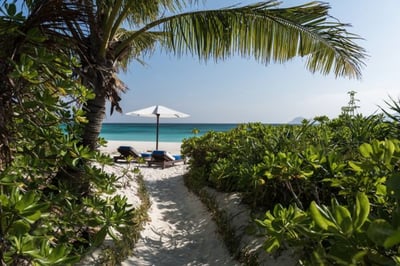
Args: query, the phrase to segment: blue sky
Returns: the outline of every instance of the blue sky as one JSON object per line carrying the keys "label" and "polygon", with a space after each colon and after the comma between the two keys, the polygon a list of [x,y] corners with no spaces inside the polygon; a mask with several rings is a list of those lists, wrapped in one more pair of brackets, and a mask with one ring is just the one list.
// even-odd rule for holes
{"label": "blue sky", "polygon": [[[340,114],[342,106],[346,106],[349,99],[348,91],[356,91],[359,107],[358,112],[364,115],[370,115],[379,110],[378,106],[386,107],[385,101],[389,101],[389,96],[395,99],[400,99],[400,38],[399,34],[400,20],[400,0],[383,0],[379,1],[365,0],[327,1],[331,7],[330,14],[345,23],[349,23],[353,26],[347,30],[364,38],[357,43],[365,48],[369,56],[364,67],[362,80],[350,80],[346,78],[336,78],[332,75],[325,76],[318,73],[313,74],[305,69],[305,61],[297,59],[281,64],[271,64],[266,66],[253,60],[236,57],[217,63],[212,62],[204,63],[190,56],[180,58],[158,51],[150,57],[144,59],[148,65],[144,66],[134,62],[126,74],[120,74],[121,79],[128,85],[129,91],[123,95],[121,104],[124,113],[157,104],[163,105],[190,114],[190,118],[165,120],[161,122],[200,123],[241,123],[252,122],[275,123],[286,123],[299,116],[307,118],[323,115],[333,118]],[[154,122],[154,119],[147,119],[116,113],[110,116],[108,111],[105,122]],[[240,3],[245,4],[254,3],[259,1],[243,1],[219,0],[205,2],[205,8],[214,8],[228,6]],[[292,0],[283,2],[282,6],[290,6],[302,4],[309,1]]]}

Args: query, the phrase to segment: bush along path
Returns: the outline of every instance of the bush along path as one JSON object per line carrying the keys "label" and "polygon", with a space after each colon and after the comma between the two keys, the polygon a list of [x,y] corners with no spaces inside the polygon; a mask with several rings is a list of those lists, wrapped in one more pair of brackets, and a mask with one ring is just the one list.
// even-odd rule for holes
{"label": "bush along path", "polygon": [[[320,124],[314,124],[307,121],[298,126],[269,126],[258,124],[242,125],[235,129],[225,133],[210,132],[201,137],[189,139],[182,144],[182,153],[191,159],[187,183],[203,194],[211,194],[211,197],[200,195],[204,198],[211,198],[209,205],[219,205],[223,201],[204,188],[211,187],[219,192],[236,193],[242,197],[242,202],[252,209],[258,231],[264,238],[263,246],[266,252],[274,257],[279,256],[285,251],[295,254],[300,265],[400,265],[400,203],[400,146],[398,122],[392,124],[383,121],[381,116],[362,117],[358,116],[352,117],[344,116],[331,121],[319,118]],[[237,244],[232,215],[228,215],[220,220],[230,222],[221,227],[229,229],[226,235],[231,234],[232,243]],[[263,216],[255,215],[262,212]]]}
{"label": "bush along path", "polygon": [[196,182],[190,174],[186,174],[184,180],[187,187],[196,194],[207,207],[213,215],[213,218],[216,222],[218,229],[224,240],[225,244],[230,252],[242,265],[251,266],[257,266],[255,265],[265,266],[269,265],[290,266],[297,264],[297,255],[291,250],[284,250],[278,256],[273,256],[265,252],[264,245],[265,239],[263,235],[257,234],[259,230],[255,226],[254,219],[254,215],[248,205],[242,203],[243,199],[241,193],[226,193],[220,192],[210,187],[196,185]]}
{"label": "bush along path", "polygon": [[186,171],[186,165],[180,165],[165,169],[141,168],[141,172],[143,176],[152,205],[149,211],[150,222],[146,224],[137,243],[132,256],[123,261],[121,265],[161,265],[165,266],[188,265],[239,265],[239,263],[232,259],[218,232],[217,227],[207,209],[196,196],[188,190],[184,184],[183,175]]}
{"label": "bush along path", "polygon": [[126,165],[121,165],[107,166],[103,169],[110,174],[113,173],[121,177],[115,186],[118,188],[114,195],[119,195],[127,198],[128,204],[135,208],[134,217],[130,224],[124,227],[119,234],[121,236],[117,239],[114,239],[109,236],[106,237],[101,246],[96,248],[89,253],[78,263],[74,266],[115,265],[120,265],[122,260],[132,254],[132,251],[139,238],[140,234],[144,227],[144,224],[149,220],[148,213],[151,203],[144,182],[142,174],[140,174],[139,168],[129,164]]}

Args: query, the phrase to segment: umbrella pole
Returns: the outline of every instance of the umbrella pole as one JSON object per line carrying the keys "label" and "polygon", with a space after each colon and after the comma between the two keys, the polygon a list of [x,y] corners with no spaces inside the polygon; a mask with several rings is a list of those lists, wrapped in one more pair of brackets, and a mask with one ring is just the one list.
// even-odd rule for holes
{"label": "umbrella pole", "polygon": [[156,150],[158,150],[158,146],[159,134],[159,120],[160,114],[157,114],[157,121],[156,136]]}

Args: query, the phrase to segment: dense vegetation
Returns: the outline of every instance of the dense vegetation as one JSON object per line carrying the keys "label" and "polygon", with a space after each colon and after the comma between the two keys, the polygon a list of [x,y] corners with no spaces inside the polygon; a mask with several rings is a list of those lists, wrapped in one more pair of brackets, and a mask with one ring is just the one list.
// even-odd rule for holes
{"label": "dense vegetation", "polygon": [[[71,101],[85,101],[84,95],[91,95],[83,88],[77,88],[48,69],[49,73],[56,79],[43,82],[42,77],[35,72],[36,64],[34,60],[24,58],[25,62],[18,62],[17,68],[25,69],[29,67],[29,71],[14,71],[13,76],[30,74],[31,83],[25,83],[26,94],[19,95],[20,104],[15,106],[14,131],[15,135],[13,141],[9,144],[13,154],[12,162],[0,172],[0,260],[2,264],[19,265],[39,264],[44,265],[64,265],[79,261],[81,255],[102,243],[107,233],[117,239],[133,223],[134,211],[126,202],[126,198],[111,195],[115,190],[119,177],[107,174],[103,171],[103,165],[112,163],[110,158],[97,152],[92,152],[79,144],[80,121],[84,121],[82,109],[73,107],[65,100],[63,91],[73,95],[81,95]],[[74,180],[69,178],[71,171],[80,171],[81,180]],[[82,184],[89,184],[85,194],[81,194],[82,190],[78,189]],[[71,72],[57,65],[59,71]],[[48,55],[50,62],[58,59]]]}
{"label": "dense vegetation", "polygon": [[[61,48],[55,49],[57,40],[43,36],[44,28],[40,32],[36,27],[36,21],[26,21],[26,17],[16,11],[16,5],[9,4],[0,10],[4,13],[0,25],[0,38],[3,45],[0,54],[1,79],[0,88],[0,148],[1,152],[0,165],[0,265],[69,265],[80,260],[82,256],[102,244],[107,234],[118,241],[124,236],[129,237],[133,234],[132,229],[135,225],[137,213],[128,203],[125,197],[111,195],[116,190],[119,179],[133,175],[127,172],[123,177],[105,173],[104,166],[113,162],[110,158],[81,145],[82,124],[86,122],[82,105],[94,96],[91,91],[80,85],[72,70],[78,66],[77,60],[72,56],[61,52]],[[79,179],[73,178],[74,173],[79,173]],[[46,18],[50,17],[51,13],[46,13]]]}
{"label": "dense vegetation", "polygon": [[[266,238],[265,245],[266,251],[272,253],[284,248],[292,247],[299,256],[303,265],[395,265],[400,263],[400,255],[398,251],[400,240],[400,210],[398,205],[400,198],[400,146],[398,121],[387,122],[382,115],[363,116],[342,115],[338,118],[330,120],[326,117],[317,117],[314,122],[303,121],[302,125],[294,126],[289,125],[273,126],[258,124],[241,125],[228,132],[209,132],[202,136],[185,140],[182,147],[184,154],[190,158],[190,180],[200,186],[207,185],[226,192],[242,192],[244,202],[251,206],[255,213],[265,213],[256,221]],[[398,105],[394,100],[391,109],[399,113]]]}

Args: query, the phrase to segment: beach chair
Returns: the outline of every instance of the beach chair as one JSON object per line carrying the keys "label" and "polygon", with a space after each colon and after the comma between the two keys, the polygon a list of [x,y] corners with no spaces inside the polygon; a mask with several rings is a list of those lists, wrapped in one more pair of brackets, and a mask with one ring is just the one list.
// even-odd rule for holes
{"label": "beach chair", "polygon": [[167,167],[174,166],[175,164],[176,163],[181,162],[186,163],[184,159],[181,155],[173,155],[165,151],[159,150],[157,150],[152,152],[151,156],[151,160],[148,161],[148,166],[157,165],[157,166],[161,166],[163,169]]}
{"label": "beach chair", "polygon": [[133,162],[137,161],[138,158],[141,158],[141,154],[131,146],[119,146],[117,150],[120,154],[121,155],[115,156],[113,157],[114,161],[114,162],[118,162],[118,160],[123,160],[127,161],[128,156],[133,158]]}

